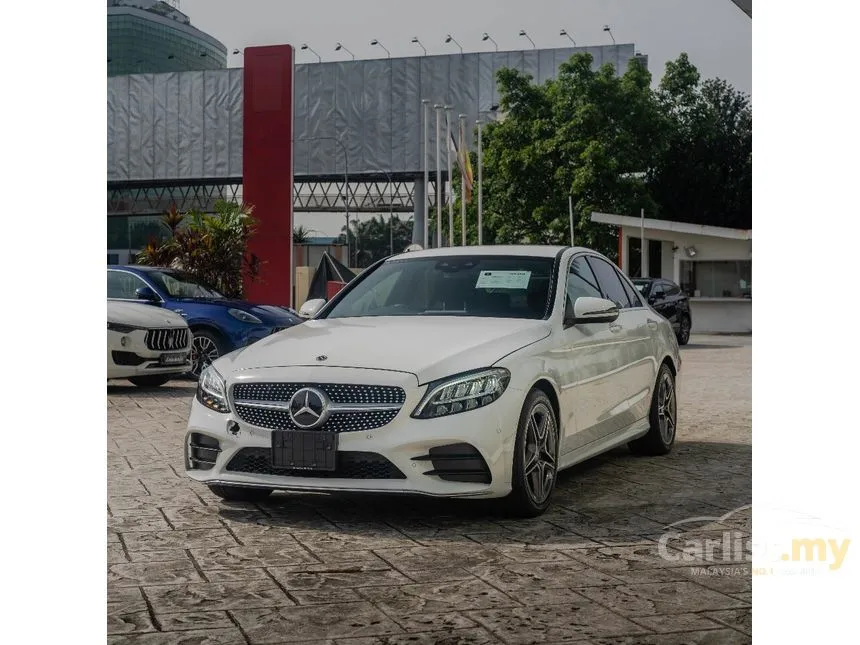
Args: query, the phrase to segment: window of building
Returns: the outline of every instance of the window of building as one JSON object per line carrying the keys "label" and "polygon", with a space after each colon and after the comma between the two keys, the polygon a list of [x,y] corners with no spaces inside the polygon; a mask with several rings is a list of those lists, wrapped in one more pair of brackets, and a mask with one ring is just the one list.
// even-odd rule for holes
{"label": "window of building", "polygon": [[634,304],[628,298],[627,293],[614,266],[599,258],[589,256],[588,261],[596,277],[604,297],[616,303],[619,308],[630,308],[634,306],[638,306],[638,302]]}
{"label": "window of building", "polygon": [[741,261],[681,261],[681,288],[688,295],[692,297],[718,297],[751,298],[751,259]]}

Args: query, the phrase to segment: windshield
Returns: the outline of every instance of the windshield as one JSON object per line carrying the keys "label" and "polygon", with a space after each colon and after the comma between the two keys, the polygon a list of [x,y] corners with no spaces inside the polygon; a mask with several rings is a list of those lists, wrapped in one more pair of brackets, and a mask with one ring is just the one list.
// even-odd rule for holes
{"label": "windshield", "polygon": [[204,286],[191,275],[176,271],[151,271],[146,274],[160,289],[168,293],[171,298],[223,298],[225,297],[213,289]]}
{"label": "windshield", "polygon": [[548,312],[548,297],[554,259],[550,258],[519,256],[483,256],[477,255],[390,260],[383,264],[346,294],[325,317],[330,318],[381,316],[408,316],[431,315],[542,319]]}

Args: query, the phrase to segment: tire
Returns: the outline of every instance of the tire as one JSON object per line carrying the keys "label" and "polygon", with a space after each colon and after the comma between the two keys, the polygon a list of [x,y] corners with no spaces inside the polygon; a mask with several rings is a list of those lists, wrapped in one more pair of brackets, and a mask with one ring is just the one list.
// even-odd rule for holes
{"label": "tire", "polygon": [[274,491],[271,489],[263,488],[245,487],[213,484],[208,487],[215,495],[226,501],[245,502],[257,502],[265,500]]}
{"label": "tire", "polygon": [[650,421],[650,429],[646,435],[629,443],[628,446],[634,454],[654,456],[669,454],[675,441],[677,426],[677,401],[675,379],[670,368],[664,363],[659,370],[654,389],[649,417]]}
{"label": "tire", "polygon": [[[538,517],[549,507],[553,490],[556,484],[559,437],[558,421],[551,402],[545,393],[537,389],[532,389],[526,398],[519,420],[515,444],[512,477],[512,491],[506,501],[505,510],[518,517]],[[535,448],[542,445],[536,453]]]}
{"label": "tire", "polygon": [[195,378],[199,377],[200,373],[206,366],[225,353],[225,348],[223,340],[214,332],[204,329],[199,329],[192,332],[193,338],[191,356],[192,364],[192,368],[189,374]]}
{"label": "tire", "polygon": [[689,341],[691,329],[691,321],[689,315],[682,315],[680,322],[680,326],[677,335],[678,344],[682,346],[687,344]]}
{"label": "tire", "polygon": [[135,386],[147,388],[154,387],[159,387],[165,384],[172,379],[175,375],[146,375],[142,376],[129,377],[128,380]]}

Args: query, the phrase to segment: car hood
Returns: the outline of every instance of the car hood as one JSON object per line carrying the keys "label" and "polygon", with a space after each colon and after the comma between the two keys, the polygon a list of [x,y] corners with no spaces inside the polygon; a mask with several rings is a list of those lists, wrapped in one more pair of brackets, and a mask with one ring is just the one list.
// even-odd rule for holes
{"label": "car hood", "polygon": [[233,308],[253,314],[265,322],[280,322],[289,321],[297,324],[303,320],[296,315],[279,306],[271,305],[253,304],[242,300],[223,298],[184,298],[176,301],[198,304],[212,305],[225,308],[226,309]]}
{"label": "car hood", "polygon": [[187,323],[181,316],[169,310],[143,303],[107,301],[107,322],[122,324],[145,328],[187,327]]}
{"label": "car hood", "polygon": [[221,358],[215,365],[222,373],[263,368],[298,366],[319,366],[376,369],[413,373],[423,383],[466,371],[490,366],[508,354],[548,336],[552,327],[547,321],[537,320],[460,317],[404,317],[372,317],[310,320]]}

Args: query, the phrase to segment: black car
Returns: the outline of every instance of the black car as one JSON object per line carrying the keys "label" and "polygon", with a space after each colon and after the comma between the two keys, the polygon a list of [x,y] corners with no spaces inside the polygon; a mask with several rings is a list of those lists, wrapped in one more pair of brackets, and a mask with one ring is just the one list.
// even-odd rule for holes
{"label": "black car", "polygon": [[679,344],[684,345],[688,344],[692,323],[688,296],[681,290],[680,286],[669,280],[656,278],[633,278],[632,282],[655,311],[663,316],[673,325]]}

